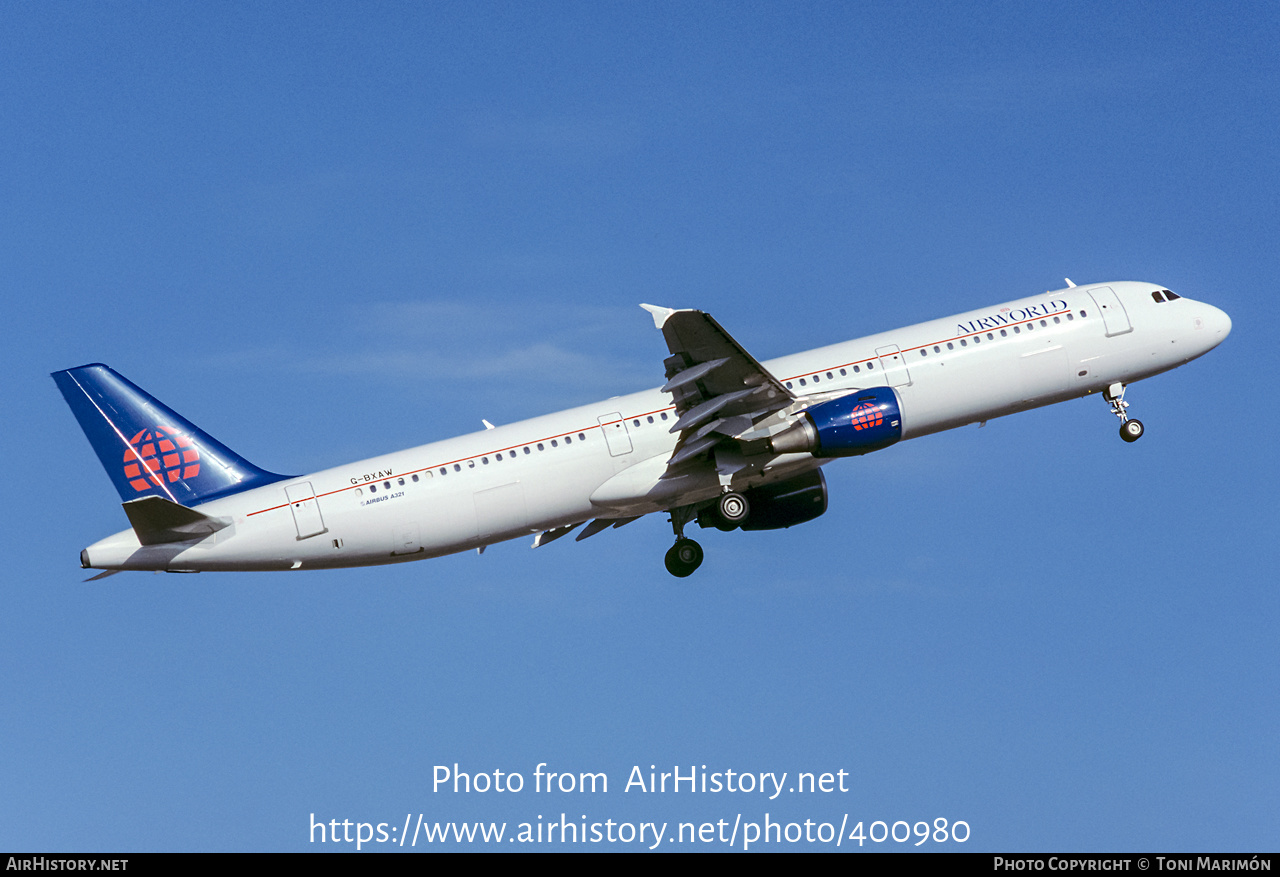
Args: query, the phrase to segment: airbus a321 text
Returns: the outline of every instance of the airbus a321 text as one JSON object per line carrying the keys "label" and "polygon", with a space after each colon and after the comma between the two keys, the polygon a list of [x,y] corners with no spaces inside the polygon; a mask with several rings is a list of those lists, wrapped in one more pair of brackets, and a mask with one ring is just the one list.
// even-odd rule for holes
{"label": "airbus a321 text", "polygon": [[1132,443],[1144,434],[1141,422],[1128,416],[1125,386],[1185,364],[1221,344],[1232,328],[1227,313],[1152,284],[1126,281],[1076,287],[1069,279],[1067,288],[759,363],[706,312],[647,306],[669,349],[662,387],[300,476],[274,474],[253,465],[105,365],[90,364],[52,374],[120,495],[131,527],[81,551],[82,567],[105,570],[222,571],[323,569],[402,562],[454,553],[530,535],[535,548],[576,531],[578,541],[653,513],[669,513],[676,540],[665,561],[672,575],[687,576],[701,564],[704,551],[684,533],[688,524],[742,531],[785,528],[814,519],[827,509],[827,487],[820,467],[832,459],[867,454],[905,440],[1099,392],[1120,421],[1120,438]]}

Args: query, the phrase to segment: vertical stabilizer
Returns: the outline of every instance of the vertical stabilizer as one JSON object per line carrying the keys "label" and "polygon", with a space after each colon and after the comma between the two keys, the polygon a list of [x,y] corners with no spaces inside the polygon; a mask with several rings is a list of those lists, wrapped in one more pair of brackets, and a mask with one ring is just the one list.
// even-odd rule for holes
{"label": "vertical stabilizer", "polygon": [[185,507],[287,478],[261,469],[244,459],[106,365],[95,363],[51,374],[124,502],[156,495]]}

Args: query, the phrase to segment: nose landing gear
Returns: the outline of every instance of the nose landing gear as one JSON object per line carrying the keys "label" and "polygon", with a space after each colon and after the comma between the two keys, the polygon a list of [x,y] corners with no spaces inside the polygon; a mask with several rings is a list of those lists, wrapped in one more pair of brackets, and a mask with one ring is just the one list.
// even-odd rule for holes
{"label": "nose landing gear", "polygon": [[1113,383],[1104,392],[1104,397],[1109,403],[1113,412],[1121,421],[1120,436],[1125,442],[1130,443],[1137,441],[1144,434],[1144,427],[1141,421],[1129,418],[1126,411],[1130,404],[1124,400],[1126,386],[1122,383]]}

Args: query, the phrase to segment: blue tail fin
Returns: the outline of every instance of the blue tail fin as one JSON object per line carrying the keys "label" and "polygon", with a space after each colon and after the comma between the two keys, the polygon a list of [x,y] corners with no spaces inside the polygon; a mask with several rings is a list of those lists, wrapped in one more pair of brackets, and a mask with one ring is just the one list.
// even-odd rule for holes
{"label": "blue tail fin", "polygon": [[288,478],[260,469],[241,457],[104,364],[95,363],[51,374],[124,502],[148,496],[160,496],[186,507]]}

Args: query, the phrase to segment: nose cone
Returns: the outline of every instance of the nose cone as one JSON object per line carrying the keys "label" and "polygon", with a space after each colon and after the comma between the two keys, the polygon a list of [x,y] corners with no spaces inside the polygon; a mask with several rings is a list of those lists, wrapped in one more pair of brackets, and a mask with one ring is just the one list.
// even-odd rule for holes
{"label": "nose cone", "polygon": [[1232,328],[1232,321],[1228,314],[1219,308],[1197,301],[1194,322],[1195,329],[1191,334],[1191,342],[1196,351],[1195,356],[1202,355],[1215,348],[1225,340]]}
{"label": "nose cone", "polygon": [[1223,341],[1231,333],[1232,323],[1230,316],[1224,311],[1211,305],[1205,305],[1206,315],[1204,319],[1206,331],[1209,332],[1215,346]]}
{"label": "nose cone", "polygon": [[1226,312],[1214,307],[1212,310],[1217,322],[1215,329],[1220,335],[1223,340],[1230,334],[1232,327],[1232,322],[1230,317]]}

